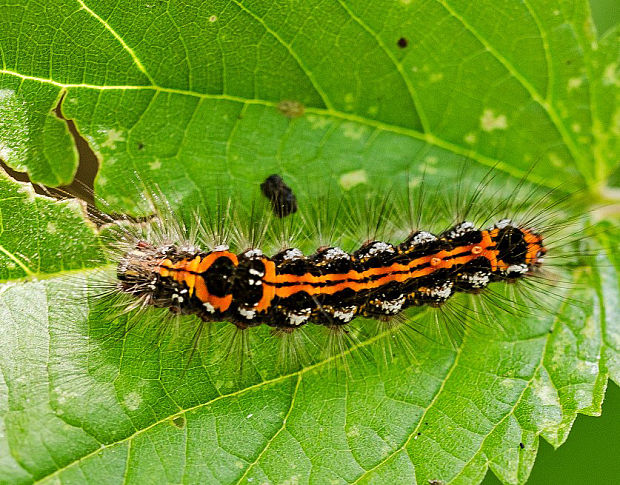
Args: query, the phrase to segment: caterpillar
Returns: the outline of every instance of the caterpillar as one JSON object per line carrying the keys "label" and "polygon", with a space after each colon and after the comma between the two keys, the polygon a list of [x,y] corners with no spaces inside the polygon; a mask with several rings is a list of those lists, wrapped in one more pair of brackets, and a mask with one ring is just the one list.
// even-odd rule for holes
{"label": "caterpillar", "polygon": [[445,302],[456,292],[480,292],[492,281],[513,281],[534,273],[543,262],[546,251],[541,236],[528,227],[521,227],[504,218],[489,228],[479,230],[471,221],[464,221],[438,235],[425,231],[415,231],[402,243],[395,245],[381,241],[369,241],[351,254],[338,247],[323,247],[307,257],[297,248],[287,248],[270,258],[259,249],[249,249],[237,255],[230,251],[228,246],[218,246],[209,251],[172,245],[157,246],[142,240],[120,260],[117,269],[120,290],[157,307],[167,307],[177,314],[193,314],[206,321],[228,321],[243,329],[263,324],[283,330],[291,331],[309,323],[331,326],[347,325],[357,316],[372,318],[389,318],[412,306],[438,306]]}
{"label": "caterpillar", "polygon": [[[357,319],[369,319],[388,329],[412,328],[423,333],[421,320],[408,312],[427,309],[434,315],[447,316],[446,328],[484,322],[489,305],[511,315],[540,305],[541,294],[554,296],[549,287],[556,283],[546,272],[556,257],[566,258],[558,249],[576,238],[557,235],[576,221],[563,213],[568,196],[553,190],[542,193],[525,189],[525,178],[514,187],[508,200],[497,196],[505,188],[492,170],[476,185],[466,190],[457,189],[456,209],[437,194],[427,200],[426,186],[408,190],[404,199],[380,189],[364,195],[363,188],[349,197],[313,197],[314,202],[300,207],[299,213],[281,217],[267,193],[271,208],[245,204],[239,209],[231,199],[220,200],[204,211],[196,210],[182,216],[170,208],[170,202],[157,190],[145,188],[143,194],[153,218],[141,222],[104,218],[112,266],[97,286],[104,295],[119,299],[122,312],[148,312],[149,308],[164,309],[170,317],[183,322],[181,331],[193,335],[192,353],[204,328],[215,322],[229,322],[237,331],[235,335],[245,335],[251,327],[266,326],[281,336],[303,333],[307,325],[324,327],[338,337],[353,338],[348,331]],[[533,289],[534,294],[520,299],[490,287],[499,286]],[[430,212],[444,228],[433,232],[424,220]],[[480,302],[471,307],[459,300],[461,296]],[[157,333],[166,328],[161,319],[154,318]],[[327,352],[343,350],[339,342]],[[286,349],[283,355],[298,351]]]}

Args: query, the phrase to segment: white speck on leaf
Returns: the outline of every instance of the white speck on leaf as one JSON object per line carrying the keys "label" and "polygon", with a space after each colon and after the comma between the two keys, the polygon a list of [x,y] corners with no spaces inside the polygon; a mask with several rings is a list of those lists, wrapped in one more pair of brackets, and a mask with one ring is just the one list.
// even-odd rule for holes
{"label": "white speck on leaf", "polygon": [[481,128],[485,131],[489,132],[500,129],[502,130],[506,129],[508,125],[506,116],[502,114],[496,114],[493,110],[489,109],[485,109],[480,119]]}

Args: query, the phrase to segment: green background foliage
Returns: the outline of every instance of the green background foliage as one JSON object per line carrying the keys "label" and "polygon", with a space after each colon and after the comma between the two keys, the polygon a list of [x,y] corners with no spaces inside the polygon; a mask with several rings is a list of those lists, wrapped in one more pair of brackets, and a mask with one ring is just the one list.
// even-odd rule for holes
{"label": "green background foliage", "polygon": [[[214,186],[248,198],[266,176],[277,171],[299,189],[300,204],[313,197],[303,189],[331,179],[342,187],[414,180],[421,168],[435,184],[455,175],[460,158],[545,188],[564,182],[585,192],[594,202],[609,198],[607,183],[618,168],[618,92],[617,29],[597,39],[586,1],[467,2],[469,1],[200,2],[63,0],[50,4],[25,1],[0,1],[0,157],[10,168],[27,172],[32,181],[54,186],[72,181],[80,158],[66,124],[53,110],[72,120],[100,161],[95,191],[118,211],[138,212],[135,172],[156,183],[176,207],[211,199]],[[556,314],[527,319],[519,331],[493,337],[469,334],[456,349],[429,342],[414,364],[397,360],[387,371],[368,365],[345,381],[327,373],[324,360],[288,373],[274,369],[274,340],[264,328],[256,332],[252,375],[240,383],[221,380],[217,365],[206,355],[184,375],[182,354],[134,333],[108,346],[106,320],[71,281],[103,263],[91,228],[76,204],[46,199],[4,176],[0,183],[0,259],[3,283],[0,292],[0,479],[9,482],[205,482],[374,482],[481,481],[489,468],[507,484],[527,480],[541,437],[556,446],[565,441],[577,414],[599,414],[608,376],[619,382],[618,229],[615,220],[601,221],[594,242],[602,251],[594,267],[573,270],[569,295],[584,304],[558,306]],[[304,103],[304,115],[290,120],[277,107],[284,99]],[[374,344],[364,338],[352,355]]]}

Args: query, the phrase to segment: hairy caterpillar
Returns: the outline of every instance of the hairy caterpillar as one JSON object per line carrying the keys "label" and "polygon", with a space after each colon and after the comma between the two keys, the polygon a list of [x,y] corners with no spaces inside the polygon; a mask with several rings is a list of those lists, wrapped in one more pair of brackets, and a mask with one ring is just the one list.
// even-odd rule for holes
{"label": "hairy caterpillar", "polygon": [[[182,218],[158,190],[146,189],[144,199],[155,216],[145,222],[116,221],[106,227],[112,265],[98,285],[103,295],[116,297],[122,312],[138,311],[137,323],[154,317],[141,315],[153,307],[163,310],[178,323],[174,327],[192,335],[194,347],[211,322],[230,322],[244,336],[250,327],[266,325],[282,336],[302,332],[310,324],[328,328],[336,337],[353,338],[347,331],[358,317],[376,320],[381,328],[412,328],[423,333],[419,318],[408,313],[428,309],[432,314],[447,317],[446,330],[487,321],[489,305],[512,314],[539,306],[540,294],[518,298],[510,291],[502,293],[496,287],[533,288],[534,293],[554,283],[545,271],[561,253],[554,249],[554,237],[565,245],[566,235],[557,236],[575,220],[562,214],[566,197],[551,190],[542,194],[524,188],[524,180],[514,187],[510,198],[499,199],[495,172],[490,172],[468,190],[459,189],[455,208],[436,194],[427,198],[424,186],[400,199],[385,191],[342,198],[317,198],[314,204],[284,219],[261,204],[237,207],[228,198]],[[166,328],[165,319],[155,319],[158,332]],[[422,222],[430,213],[435,222]],[[334,346],[342,351],[342,342]]]}
{"label": "hairy caterpillar", "polygon": [[221,245],[209,250],[179,247],[173,244],[156,245],[141,240],[121,258],[117,268],[118,288],[150,305],[170,308],[174,313],[193,314],[206,321],[229,321],[242,329],[263,324],[289,331],[309,323],[331,326],[348,324],[357,316],[372,318],[385,318],[396,315],[410,306],[441,305],[456,292],[479,292],[493,281],[510,281],[532,274],[542,264],[545,251],[541,237],[530,228],[518,226],[507,218],[486,229],[477,229],[471,221],[464,221],[437,236],[426,231],[415,231],[403,242],[395,246],[382,241],[370,241],[350,254],[338,247],[323,247],[306,258],[298,248],[287,248],[272,257],[265,256],[260,249],[249,249],[237,255],[229,251],[229,247]]}

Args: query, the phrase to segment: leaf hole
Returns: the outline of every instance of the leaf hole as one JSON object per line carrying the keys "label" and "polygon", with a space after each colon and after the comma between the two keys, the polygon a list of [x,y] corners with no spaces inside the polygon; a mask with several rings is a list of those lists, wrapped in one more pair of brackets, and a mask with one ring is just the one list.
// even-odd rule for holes
{"label": "leaf hole", "polygon": [[19,182],[30,183],[37,194],[60,199],[65,199],[69,196],[77,197],[94,206],[94,180],[99,169],[99,162],[96,155],[86,140],[79,132],[74,121],[65,117],[62,111],[63,103],[66,97],[66,92],[63,92],[55,107],[51,111],[57,118],[65,122],[72,138],[76,149],[78,153],[78,165],[71,184],[57,187],[48,186],[32,182],[27,172],[21,172],[13,169],[6,165],[5,161],[0,159],[0,166],[10,177]]}
{"label": "leaf hole", "polygon": [[[65,122],[72,137],[78,154],[78,166],[72,183],[66,186],[61,187],[62,198],[66,198],[67,193],[76,196],[94,206],[94,181],[99,169],[99,161],[95,153],[86,140],[79,131],[74,121],[65,117],[62,110],[63,104],[66,97],[66,91],[61,96],[56,106],[53,110],[54,115]],[[50,191],[54,193],[53,187]]]}

